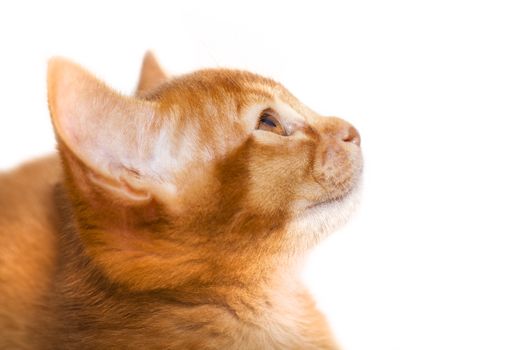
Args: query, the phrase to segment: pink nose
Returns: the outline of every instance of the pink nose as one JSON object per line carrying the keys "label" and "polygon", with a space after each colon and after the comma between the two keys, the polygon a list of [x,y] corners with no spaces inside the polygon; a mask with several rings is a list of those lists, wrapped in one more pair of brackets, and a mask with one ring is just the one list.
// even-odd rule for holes
{"label": "pink nose", "polygon": [[360,135],[356,128],[349,124],[348,125],[344,130],[342,133],[342,140],[345,142],[350,142],[359,146],[360,146],[361,140]]}
{"label": "pink nose", "polygon": [[354,144],[360,146],[361,142],[361,138],[359,133],[355,127],[354,127],[348,122],[336,117],[325,117],[321,120],[323,120],[321,132],[329,137],[335,141],[340,141]]}
{"label": "pink nose", "polygon": [[333,135],[333,137],[339,138],[341,141],[354,144],[360,146],[361,140],[360,135],[356,128],[351,125],[350,123],[343,120],[335,117],[329,118],[328,131],[329,135]]}

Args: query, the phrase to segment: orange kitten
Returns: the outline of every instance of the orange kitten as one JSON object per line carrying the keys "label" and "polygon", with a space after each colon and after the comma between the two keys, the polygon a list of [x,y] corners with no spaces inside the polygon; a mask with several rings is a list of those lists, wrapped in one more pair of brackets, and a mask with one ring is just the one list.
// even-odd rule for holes
{"label": "orange kitten", "polygon": [[302,104],[277,82],[248,72],[223,69],[204,70],[168,79],[151,54],[146,56],[136,97],[121,96],[74,63],[58,58],[50,60],[48,72],[48,99],[61,160],[55,156],[34,161],[0,177],[0,349],[333,349],[338,348],[325,320],[298,278],[298,264],[308,250],[348,218],[362,165],[359,134],[351,125],[335,117],[322,117]]}

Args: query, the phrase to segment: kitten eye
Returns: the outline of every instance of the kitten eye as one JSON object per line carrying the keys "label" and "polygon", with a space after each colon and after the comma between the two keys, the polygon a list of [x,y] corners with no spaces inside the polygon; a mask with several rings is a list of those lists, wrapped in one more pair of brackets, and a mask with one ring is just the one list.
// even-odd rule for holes
{"label": "kitten eye", "polygon": [[284,129],[280,122],[276,119],[277,113],[273,110],[269,108],[262,112],[258,122],[257,129],[271,132],[275,133],[279,135],[286,136],[286,134]]}

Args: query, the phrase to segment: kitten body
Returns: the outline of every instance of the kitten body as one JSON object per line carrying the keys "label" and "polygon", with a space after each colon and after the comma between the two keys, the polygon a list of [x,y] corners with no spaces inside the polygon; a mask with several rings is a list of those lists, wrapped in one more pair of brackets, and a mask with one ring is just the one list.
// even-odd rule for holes
{"label": "kitten body", "polygon": [[344,221],[350,212],[362,165],[358,134],[352,126],[338,119],[321,117],[306,107],[277,82],[246,72],[226,70],[207,70],[169,79],[151,55],[146,55],[136,98],[117,94],[81,68],[65,60],[53,59],[49,66],[49,105],[61,155],[34,161],[0,177],[0,333],[0,349],[331,349],[338,348],[325,320],[298,279],[298,269],[305,252]]}

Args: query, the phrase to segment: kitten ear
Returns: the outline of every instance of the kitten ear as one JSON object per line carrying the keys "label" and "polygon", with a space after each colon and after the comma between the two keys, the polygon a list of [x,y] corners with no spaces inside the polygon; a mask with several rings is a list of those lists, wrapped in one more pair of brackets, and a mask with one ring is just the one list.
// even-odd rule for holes
{"label": "kitten ear", "polygon": [[156,108],[153,102],[123,96],[115,92],[76,64],[61,58],[53,58],[48,64],[48,101],[54,127],[62,153],[71,170],[74,176],[82,179],[76,181],[84,187],[92,185],[103,188],[116,197],[132,202],[144,201],[150,199],[150,195],[144,187],[143,176],[147,169],[146,164],[152,157],[154,135],[159,127],[155,121]]}
{"label": "kitten ear", "polygon": [[141,69],[140,77],[136,93],[137,96],[142,96],[150,92],[159,86],[163,83],[168,79],[168,74],[162,69],[154,55],[151,51],[147,51],[145,55],[143,61]]}

